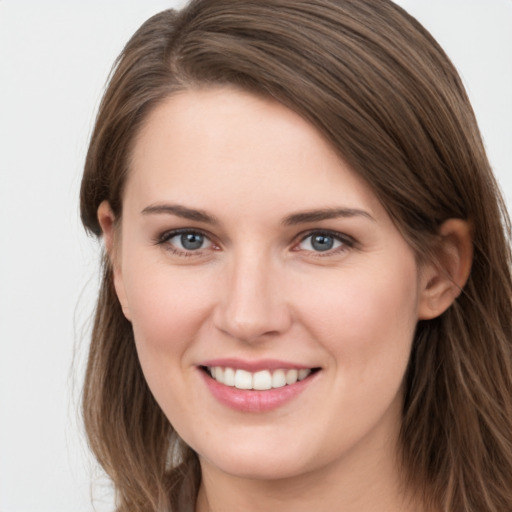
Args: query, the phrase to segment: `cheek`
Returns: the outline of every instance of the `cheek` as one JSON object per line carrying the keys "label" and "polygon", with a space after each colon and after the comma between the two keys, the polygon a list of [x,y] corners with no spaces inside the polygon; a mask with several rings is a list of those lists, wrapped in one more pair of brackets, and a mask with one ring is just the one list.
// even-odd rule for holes
{"label": "cheek", "polygon": [[210,301],[209,286],[197,286],[198,282],[190,276],[174,272],[164,272],[160,271],[152,273],[150,269],[146,269],[144,273],[132,272],[132,276],[126,288],[134,328],[140,335],[139,339],[154,346],[156,350],[178,346],[189,340],[187,334],[197,329],[205,319],[207,306]]}
{"label": "cheek", "polygon": [[179,376],[195,370],[189,354],[199,334],[207,322],[209,314],[211,286],[198,286],[198,279],[189,273],[176,271],[159,263],[152,265],[146,261],[142,269],[135,263],[128,262],[125,266],[125,287],[139,359],[148,384],[159,402],[160,396],[169,395],[165,391],[170,384],[180,386]]}
{"label": "cheek", "polygon": [[417,319],[416,314],[417,293],[416,282],[416,268],[414,262],[401,259],[396,264],[379,267],[370,266],[339,273],[336,277],[331,276],[323,282],[317,280],[315,288],[310,287],[307,295],[301,291],[304,323],[310,334],[329,356],[326,375],[329,379],[324,398],[329,405],[330,421],[325,425],[339,425],[335,430],[325,427],[322,434],[334,446],[345,448],[361,439],[362,434],[372,431],[382,424],[394,430],[401,412],[403,381],[409,359]]}
{"label": "cheek", "polygon": [[198,281],[178,273],[169,271],[153,271],[146,266],[143,272],[131,272],[126,288],[129,302],[136,347],[141,367],[147,383],[156,401],[178,432],[189,432],[191,383],[195,381],[197,372],[191,353],[208,316],[208,306],[210,300],[207,293],[208,289],[203,287],[199,289],[195,285]]}
{"label": "cheek", "polygon": [[380,261],[381,265],[364,265],[356,270],[352,269],[328,276],[322,281],[316,281],[316,285],[305,288],[299,293],[303,298],[301,309],[307,316],[305,322],[314,338],[318,340],[331,355],[335,365],[344,371],[339,375],[350,376],[361,381],[368,375],[380,374],[384,379],[386,374],[405,371],[408,360],[417,319],[417,273],[413,256],[389,261]]}

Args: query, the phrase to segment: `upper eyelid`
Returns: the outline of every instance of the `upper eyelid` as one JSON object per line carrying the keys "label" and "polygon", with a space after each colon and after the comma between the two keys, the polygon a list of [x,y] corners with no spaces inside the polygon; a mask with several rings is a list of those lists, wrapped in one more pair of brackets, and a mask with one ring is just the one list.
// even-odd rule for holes
{"label": "upper eyelid", "polygon": [[195,228],[179,228],[167,230],[163,232],[156,237],[156,242],[163,242],[167,241],[175,236],[182,234],[189,233],[198,234],[205,237],[213,243],[213,235],[204,230]]}
{"label": "upper eyelid", "polygon": [[345,243],[355,244],[356,240],[351,236],[347,234],[333,230],[327,229],[312,229],[297,235],[296,239],[302,241],[314,234],[324,234],[335,238]]}

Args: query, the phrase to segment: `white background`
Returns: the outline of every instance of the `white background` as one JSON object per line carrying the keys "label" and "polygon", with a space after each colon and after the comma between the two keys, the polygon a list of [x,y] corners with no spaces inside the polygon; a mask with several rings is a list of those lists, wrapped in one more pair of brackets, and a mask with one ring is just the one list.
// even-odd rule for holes
{"label": "white background", "polygon": [[[97,286],[98,244],[84,235],[79,221],[77,200],[82,166],[93,119],[110,65],[134,30],[154,12],[184,3],[180,1],[146,0],[72,1],[0,0],[0,457],[0,512],[92,512],[91,483],[95,487],[96,511],[111,510],[108,489],[88,454],[79,423],[78,402],[83,364],[87,346],[87,332]],[[477,114],[491,161],[508,201],[512,206],[512,0],[399,0],[401,4],[419,19],[446,49],[462,75]]]}

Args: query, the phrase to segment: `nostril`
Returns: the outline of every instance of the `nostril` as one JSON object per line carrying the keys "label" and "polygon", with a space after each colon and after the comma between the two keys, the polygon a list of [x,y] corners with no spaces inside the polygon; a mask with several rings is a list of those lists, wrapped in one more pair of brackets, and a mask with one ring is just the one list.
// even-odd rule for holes
{"label": "nostril", "polygon": [[243,304],[236,304],[234,307],[223,310],[220,307],[214,316],[214,323],[215,327],[232,338],[248,343],[253,343],[266,340],[273,338],[282,334],[288,330],[291,324],[291,318],[287,311],[277,305],[273,308],[271,304],[253,306],[254,308],[243,307]]}

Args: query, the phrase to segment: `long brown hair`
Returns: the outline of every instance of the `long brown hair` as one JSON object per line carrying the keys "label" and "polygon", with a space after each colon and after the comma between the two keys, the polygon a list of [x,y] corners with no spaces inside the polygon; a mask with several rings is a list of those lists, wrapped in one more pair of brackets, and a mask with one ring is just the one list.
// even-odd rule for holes
{"label": "long brown hair", "polygon": [[[421,494],[426,505],[441,511],[500,512],[512,509],[512,297],[510,222],[485,153],[471,105],[452,63],[427,31],[412,17],[388,0],[194,0],[181,11],[167,10],[149,19],[135,34],[119,56],[98,113],[87,156],[81,190],[81,216],[87,231],[101,237],[96,211],[102,200],[108,200],[117,219],[122,219],[123,184],[130,169],[130,152],[138,131],[152,109],[177,90],[228,84],[281,102],[318,128],[355,172],[363,177],[379,198],[418,257],[428,258],[440,224],[448,218],[466,219],[473,225],[474,261],[468,283],[458,300],[441,317],[418,324],[406,380],[401,438],[403,478]],[[83,412],[90,446],[115,484],[118,512],[181,511],[193,508],[200,479],[197,455],[179,439],[153,398],[145,382],[135,350],[131,325],[124,317],[113,288],[111,265],[104,257],[104,272],[96,313],[83,396]]]}

